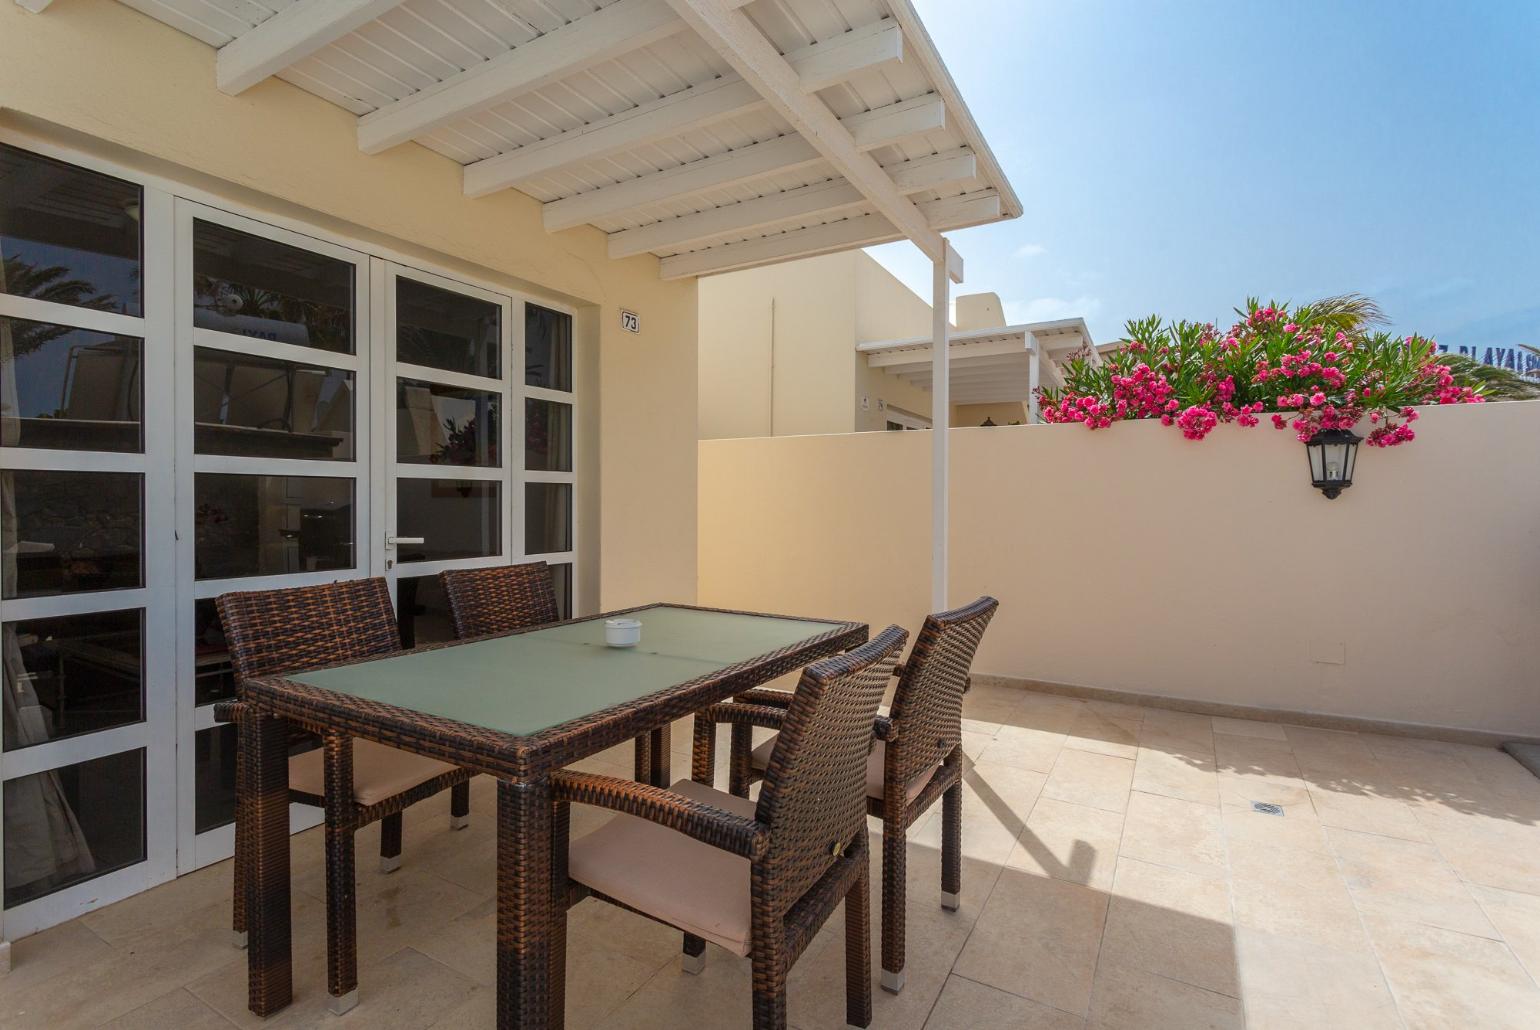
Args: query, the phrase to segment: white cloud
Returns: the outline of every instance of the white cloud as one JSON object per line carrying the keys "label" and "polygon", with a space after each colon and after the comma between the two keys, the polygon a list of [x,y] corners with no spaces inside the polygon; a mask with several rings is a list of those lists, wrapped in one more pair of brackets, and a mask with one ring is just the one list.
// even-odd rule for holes
{"label": "white cloud", "polygon": [[1014,253],[1014,256],[1019,259],[1031,259],[1041,256],[1047,252],[1047,248],[1043,244],[1027,242],[1018,247]]}
{"label": "white cloud", "polygon": [[1101,299],[1090,296],[1081,296],[1073,299],[1050,297],[1035,298],[1025,301],[1004,301],[1004,309],[1008,324],[1022,324],[1077,317],[1083,318],[1089,321],[1099,313],[1102,306]]}

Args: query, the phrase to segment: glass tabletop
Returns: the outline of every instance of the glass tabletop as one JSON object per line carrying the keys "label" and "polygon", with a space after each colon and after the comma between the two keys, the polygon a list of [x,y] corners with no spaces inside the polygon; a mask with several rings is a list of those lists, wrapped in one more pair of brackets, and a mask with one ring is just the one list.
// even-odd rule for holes
{"label": "glass tabletop", "polygon": [[661,606],[627,614],[642,623],[640,644],[630,649],[605,646],[603,618],[525,633],[416,652],[284,677],[291,681],[518,736],[526,736],[660,691],[840,628],[842,624]]}

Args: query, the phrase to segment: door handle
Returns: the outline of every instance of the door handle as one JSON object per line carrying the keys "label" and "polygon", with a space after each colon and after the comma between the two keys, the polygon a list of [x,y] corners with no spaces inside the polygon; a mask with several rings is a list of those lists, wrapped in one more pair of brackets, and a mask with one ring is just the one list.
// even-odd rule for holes
{"label": "door handle", "polygon": [[411,537],[387,535],[385,541],[385,545],[387,549],[392,549],[399,545],[421,545],[425,543],[425,538],[421,537]]}

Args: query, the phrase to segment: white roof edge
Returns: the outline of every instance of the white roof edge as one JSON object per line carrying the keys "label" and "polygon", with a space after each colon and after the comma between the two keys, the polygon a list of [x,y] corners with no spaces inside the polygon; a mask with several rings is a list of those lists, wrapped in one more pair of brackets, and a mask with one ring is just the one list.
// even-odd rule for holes
{"label": "white roof edge", "polygon": [[986,173],[982,178],[993,184],[999,193],[1002,205],[1001,221],[1016,219],[1024,213],[1021,203],[972,114],[934,43],[910,0],[885,0],[890,12],[898,23],[915,56],[945,102],[948,112],[954,116],[959,130],[982,164]]}
{"label": "white roof edge", "polygon": [[[1008,326],[961,331],[953,330],[949,337],[951,344],[973,342],[979,340],[1015,336],[1021,336],[1024,342],[1028,335],[1061,331],[1078,331],[1089,346],[1095,349],[1096,345],[1083,318],[1076,317]],[[920,349],[929,348],[934,340],[927,336],[902,339],[858,343],[856,348],[859,353],[875,353],[913,348]]]}

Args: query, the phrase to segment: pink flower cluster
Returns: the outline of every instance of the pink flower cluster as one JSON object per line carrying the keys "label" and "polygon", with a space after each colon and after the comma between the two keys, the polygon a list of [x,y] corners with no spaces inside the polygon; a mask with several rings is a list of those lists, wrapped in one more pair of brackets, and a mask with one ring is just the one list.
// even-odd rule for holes
{"label": "pink flower cluster", "polygon": [[1267,410],[1275,428],[1292,430],[1305,443],[1326,430],[1355,428],[1367,417],[1372,425],[1366,442],[1375,447],[1395,446],[1414,439],[1415,405],[1483,402],[1479,387],[1459,383],[1449,367],[1439,362],[1435,343],[1418,337],[1396,338],[1347,326],[1331,312],[1309,308],[1291,310],[1253,303],[1227,331],[1218,331],[1213,324],[1163,323],[1157,317],[1129,325],[1130,342],[1097,365],[1088,360],[1074,362],[1065,370],[1066,390],[1043,392],[1040,409],[1045,422],[1081,422],[1093,429],[1108,428],[1114,421],[1153,418],[1180,429],[1185,439],[1201,440],[1224,422],[1256,427]]}

